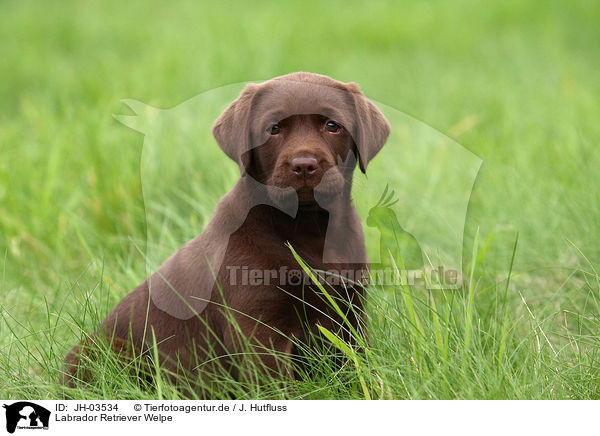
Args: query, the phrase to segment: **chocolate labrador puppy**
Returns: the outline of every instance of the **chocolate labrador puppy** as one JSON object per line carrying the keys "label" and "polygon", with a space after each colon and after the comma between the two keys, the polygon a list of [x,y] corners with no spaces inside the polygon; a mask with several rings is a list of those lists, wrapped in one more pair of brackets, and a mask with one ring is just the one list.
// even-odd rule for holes
{"label": "chocolate labrador puppy", "polygon": [[[256,361],[272,375],[279,376],[288,371],[276,356],[294,357],[298,352],[297,344],[306,344],[318,331],[316,325],[322,325],[347,340],[352,340],[341,319],[314,284],[308,283],[292,253],[290,245],[308,265],[319,271],[356,272],[347,280],[327,281],[327,288],[355,328],[360,324],[367,257],[361,224],[351,200],[352,175],[357,163],[364,173],[368,163],[382,147],[390,132],[389,124],[379,109],[363,95],[356,84],[339,82],[326,76],[308,73],[293,73],[258,84],[249,84],[213,125],[213,135],[225,153],[240,165],[241,177],[236,186],[221,199],[208,226],[203,233],[186,244],[112,310],[102,324],[103,333],[119,353],[126,354],[132,350],[143,355],[156,345],[161,366],[176,377],[198,378],[213,370],[216,364],[238,376],[244,361]],[[89,343],[73,348],[66,358],[67,383],[73,383],[82,354],[87,352]]]}

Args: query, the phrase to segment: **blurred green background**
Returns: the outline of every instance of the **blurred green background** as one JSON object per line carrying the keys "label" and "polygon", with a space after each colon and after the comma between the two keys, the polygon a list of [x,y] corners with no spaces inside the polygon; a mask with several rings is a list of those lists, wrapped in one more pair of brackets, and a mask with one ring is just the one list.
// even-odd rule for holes
{"label": "blurred green background", "polygon": [[[481,314],[489,310],[495,286],[505,280],[516,234],[520,234],[511,299],[516,315],[524,313],[519,291],[539,317],[551,317],[559,341],[568,310],[596,319],[587,303],[600,263],[600,122],[600,3],[595,1],[397,2],[298,1],[294,2],[43,2],[3,0],[0,23],[0,345],[6,371],[0,396],[12,395],[35,362],[24,355],[18,363],[14,358],[18,346],[58,359],[78,337],[66,323],[55,324],[54,313],[78,313],[76,292],[92,292],[100,282],[109,285],[97,297],[104,313],[144,277],[143,243],[146,227],[140,177],[141,135],[120,125],[111,114],[128,112],[119,101],[130,97],[161,108],[170,108],[204,91],[232,83],[260,80],[295,71],[309,71],[359,83],[365,95],[431,125],[484,160],[468,209],[464,255],[468,264],[475,232],[480,231],[479,279],[485,284],[475,298]],[[52,328],[58,342],[46,351],[43,334]],[[589,335],[598,335],[597,324],[591,324]],[[51,381],[49,367],[40,377]],[[190,216],[189,226],[199,226]]]}

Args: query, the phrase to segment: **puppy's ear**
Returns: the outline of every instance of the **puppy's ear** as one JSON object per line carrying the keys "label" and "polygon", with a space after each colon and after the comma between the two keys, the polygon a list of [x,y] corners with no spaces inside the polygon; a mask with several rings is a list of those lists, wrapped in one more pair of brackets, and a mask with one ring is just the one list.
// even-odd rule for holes
{"label": "puppy's ear", "polygon": [[245,172],[244,164],[242,160],[244,153],[250,149],[251,134],[250,129],[251,111],[252,103],[259,87],[257,84],[248,84],[237,99],[233,101],[217,119],[212,128],[212,132],[217,142],[222,149],[229,157],[240,165],[241,173]]}
{"label": "puppy's ear", "polygon": [[359,165],[362,172],[365,173],[368,163],[379,151],[385,143],[390,133],[390,126],[388,121],[378,107],[365,97],[356,83],[348,83],[347,88],[351,93],[353,98],[355,110],[355,123],[352,135],[358,150],[359,158]]}

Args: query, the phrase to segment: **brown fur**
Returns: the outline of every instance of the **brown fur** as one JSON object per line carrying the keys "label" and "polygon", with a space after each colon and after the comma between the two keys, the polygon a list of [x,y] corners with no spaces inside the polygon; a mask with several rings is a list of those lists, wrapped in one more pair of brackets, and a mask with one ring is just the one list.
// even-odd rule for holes
{"label": "brown fur", "polygon": [[[275,377],[285,372],[273,353],[261,353],[265,349],[287,355],[296,353],[291,338],[304,342],[319,324],[342,334],[338,318],[313,288],[294,285],[278,286],[278,282],[256,286],[230,282],[231,267],[265,270],[300,269],[286,244],[290,244],[312,268],[326,270],[333,266],[323,261],[325,250],[337,270],[366,268],[367,257],[360,220],[349,197],[356,153],[361,169],[365,171],[368,163],[383,145],[389,133],[389,125],[380,111],[362,95],[356,84],[339,82],[324,76],[307,73],[295,73],[258,84],[249,85],[215,122],[212,132],[225,153],[240,164],[242,176],[237,185],[221,199],[206,230],[185,245],[162,265],[155,274],[129,294],[109,313],[102,326],[106,336],[118,339],[120,352],[124,341],[143,354],[157,340],[161,366],[175,373],[196,377],[212,370],[204,364],[207,356],[223,356],[219,363],[234,363],[229,356],[242,352],[243,337],[261,362]],[[361,287],[339,286],[333,291],[358,313],[362,310]],[[273,188],[261,204],[247,203],[256,182]],[[67,357],[67,381],[72,382],[82,349],[77,345]],[[296,157],[318,163],[307,170],[291,164]],[[337,132],[328,131],[325,125],[331,119],[343,127]],[[333,246],[326,247],[326,235],[342,235]],[[296,214],[282,211],[281,204],[298,205]],[[280,124],[280,134],[270,135],[269,125]],[[201,286],[213,279],[213,271],[220,286]],[[357,327],[359,318],[351,314],[351,322]],[[336,208],[323,207],[324,201]]]}

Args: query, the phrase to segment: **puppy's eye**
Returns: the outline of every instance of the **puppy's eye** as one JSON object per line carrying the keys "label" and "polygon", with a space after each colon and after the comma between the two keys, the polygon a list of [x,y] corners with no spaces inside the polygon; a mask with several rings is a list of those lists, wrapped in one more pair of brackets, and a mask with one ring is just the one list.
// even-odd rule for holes
{"label": "puppy's eye", "polygon": [[281,131],[281,126],[278,124],[274,124],[267,129],[267,132],[271,135],[276,135],[280,133]]}
{"label": "puppy's eye", "polygon": [[335,133],[339,132],[341,128],[341,126],[333,121],[330,120],[326,122],[325,127],[328,132]]}

